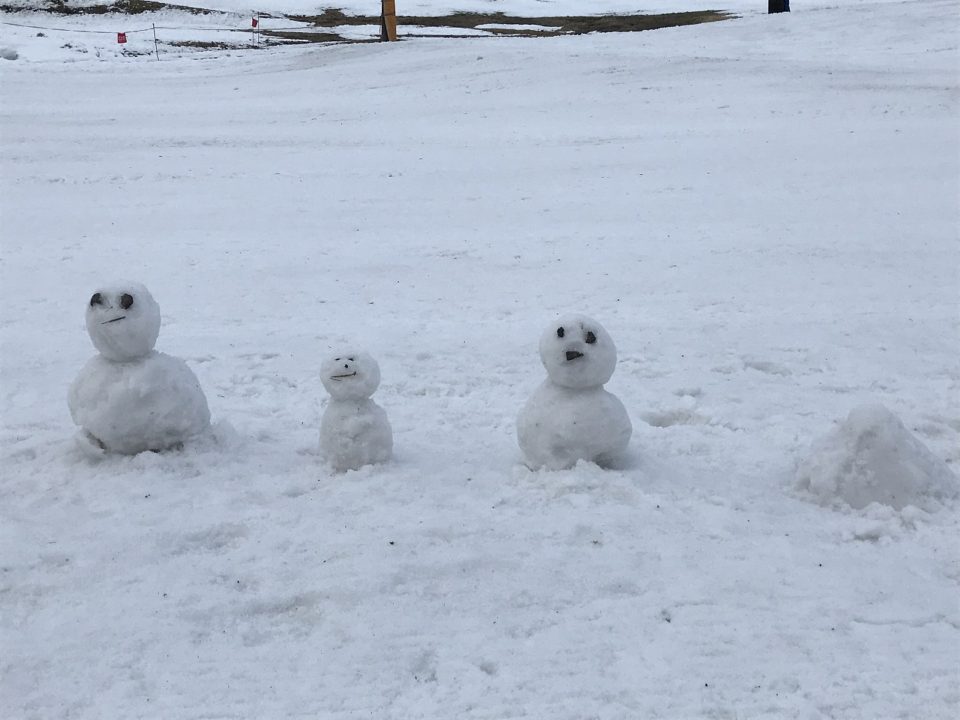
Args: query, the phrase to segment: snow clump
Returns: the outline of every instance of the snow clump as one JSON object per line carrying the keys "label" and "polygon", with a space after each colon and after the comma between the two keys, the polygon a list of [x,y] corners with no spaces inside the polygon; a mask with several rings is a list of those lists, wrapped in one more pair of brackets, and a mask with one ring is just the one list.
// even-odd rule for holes
{"label": "snow clump", "polygon": [[958,478],[947,465],[914,436],[890,410],[880,404],[868,404],[855,407],[846,419],[825,436],[814,442],[807,456],[799,464],[796,477],[797,488],[810,493],[820,504],[829,505],[842,501],[857,510],[876,502],[899,510],[911,505],[927,510],[935,510],[940,501],[957,495]]}

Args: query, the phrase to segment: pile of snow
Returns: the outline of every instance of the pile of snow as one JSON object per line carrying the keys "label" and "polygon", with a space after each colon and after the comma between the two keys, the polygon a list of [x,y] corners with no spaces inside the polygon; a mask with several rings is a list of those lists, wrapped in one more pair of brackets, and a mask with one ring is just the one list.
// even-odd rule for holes
{"label": "pile of snow", "polygon": [[958,479],[946,464],[917,439],[890,410],[880,404],[867,404],[854,408],[845,421],[813,444],[807,458],[801,462],[797,472],[798,488],[809,492],[825,505],[842,501],[859,510],[875,502],[900,510],[909,505],[930,509],[943,500],[957,495]]}
{"label": "pile of snow", "polygon": [[9,47],[0,47],[0,58],[8,60],[17,60],[19,56],[18,52],[14,49]]}

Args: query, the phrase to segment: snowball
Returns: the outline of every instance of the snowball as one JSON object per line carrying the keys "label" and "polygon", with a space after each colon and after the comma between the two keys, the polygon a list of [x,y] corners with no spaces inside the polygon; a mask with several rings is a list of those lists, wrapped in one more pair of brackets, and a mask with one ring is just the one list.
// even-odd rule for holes
{"label": "snowball", "polygon": [[518,442],[528,464],[532,469],[544,468],[555,470],[572,467],[579,460],[587,460],[603,465],[609,465],[626,450],[632,433],[632,426],[626,410],[617,397],[601,388],[573,390],[559,386],[547,379],[534,393],[520,412],[517,423]]}
{"label": "snowball", "polygon": [[17,60],[19,57],[18,51],[16,49],[8,47],[0,47],[0,58],[7,60]]}
{"label": "snowball", "polygon": [[935,509],[936,501],[957,495],[958,479],[944,461],[937,457],[909,431],[895,415],[882,405],[871,404],[854,407],[847,419],[822,438],[814,442],[807,457],[799,464],[796,477],[798,489],[810,492],[821,504],[827,505],[839,500],[858,510],[874,502],[900,509],[912,505],[926,509]]}
{"label": "snowball", "polygon": [[616,347],[606,330],[597,322],[585,316],[573,314],[562,317],[549,325],[542,335],[539,344],[540,357],[551,381],[561,386],[571,388],[581,388],[602,386],[609,380],[615,369],[617,357]]}
{"label": "snowball", "polygon": [[368,353],[348,350],[339,352],[325,360],[321,366],[321,379],[324,386],[335,400],[353,400],[369,398],[380,385],[380,371],[378,363]]}
{"label": "snowball", "polygon": [[541,360],[549,376],[534,393],[521,410],[517,422],[517,438],[527,464],[533,468],[561,469],[571,467],[579,460],[588,460],[603,465],[610,464],[627,449],[633,426],[621,401],[602,387],[614,373],[616,362],[616,347],[606,331],[597,321],[581,315],[568,315],[550,324],[542,336],[539,344]]}
{"label": "snowball", "polygon": [[321,366],[322,382],[332,397],[322,416],[320,432],[320,450],[326,461],[337,471],[355,470],[365,465],[384,462],[392,455],[392,430],[385,411],[370,398],[380,384],[380,371],[377,363],[368,353],[356,351],[341,351],[329,357]]}
{"label": "snowball", "polygon": [[150,450],[159,451],[176,446],[207,429],[210,417],[206,400],[196,376],[181,359],[152,351],[148,356],[130,362],[115,362],[99,354],[88,361],[69,390],[68,403],[74,422],[83,428],[85,440],[109,452],[133,454]]}
{"label": "snowball", "polygon": [[106,359],[122,362],[144,357],[151,352],[157,340],[161,323],[160,308],[144,285],[133,282],[120,282],[100,287],[94,293],[87,304],[86,325],[91,341]]}

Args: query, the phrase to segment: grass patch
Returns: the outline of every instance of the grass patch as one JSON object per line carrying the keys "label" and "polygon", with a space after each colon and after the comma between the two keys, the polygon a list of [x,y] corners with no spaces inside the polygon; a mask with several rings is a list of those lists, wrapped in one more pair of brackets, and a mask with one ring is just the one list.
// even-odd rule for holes
{"label": "grass patch", "polygon": [[[69,5],[63,0],[45,0],[36,10],[43,12],[48,12],[59,15],[96,15],[112,13],[135,15],[147,12],[172,9],[187,12],[193,14],[211,14],[216,11],[163,3],[150,0],[118,0],[112,4],[94,5],[76,7]],[[0,4],[0,11],[11,13],[24,10],[24,8]]]}
{"label": "grass patch", "polygon": [[[475,29],[483,25],[496,25],[501,27],[482,30],[487,36],[516,37],[542,37],[599,32],[635,32],[724,20],[736,16],[724,11],[709,10],[659,14],[607,14],[603,15],[519,17],[498,13],[457,12],[442,16],[398,15],[398,25],[402,35],[417,37],[416,27],[451,30],[449,33],[431,33],[430,37],[464,38],[457,30]],[[163,10],[176,10],[194,14],[224,14],[219,11],[158,2],[154,0],[116,0],[109,4],[75,7],[67,4],[68,0],[40,0],[38,10],[60,15],[94,15],[112,13],[132,15]],[[380,26],[380,15],[348,15],[339,9],[327,9],[319,15],[289,15],[288,20],[303,23],[314,28],[334,28],[338,26]],[[261,30],[262,35],[278,41],[291,43],[372,42],[376,39],[347,39],[335,32],[311,32],[306,28],[302,30]],[[199,41],[176,41],[168,44],[183,47],[212,48],[239,47],[235,44]],[[0,11],[12,13],[22,9],[0,3]],[[540,26],[536,29],[509,26]]]}
{"label": "grass patch", "polygon": [[[335,33],[314,32],[290,30],[261,30],[261,35],[290,42],[311,42],[315,43],[338,42],[346,42],[343,37]],[[372,42],[371,41],[355,41],[353,42]]]}
{"label": "grass patch", "polygon": [[218,49],[222,50],[233,49],[237,49],[240,45],[217,41],[202,41],[190,40],[188,41],[174,41],[162,43],[174,47],[180,47],[198,49]]}
{"label": "grass patch", "polygon": [[[715,10],[645,15],[612,14],[588,16],[550,16],[528,17],[509,16],[501,12],[487,13],[458,12],[443,16],[422,16],[398,15],[398,26],[415,26],[435,28],[475,29],[481,25],[539,25],[552,30],[489,30],[493,34],[506,34],[524,36],[543,36],[553,34],[583,34],[593,32],[632,32],[718,21],[733,17],[731,13]],[[318,15],[291,15],[289,19],[310,24],[316,27],[333,27],[345,25],[379,25],[379,16],[360,16],[346,15],[341,10],[329,9]]]}

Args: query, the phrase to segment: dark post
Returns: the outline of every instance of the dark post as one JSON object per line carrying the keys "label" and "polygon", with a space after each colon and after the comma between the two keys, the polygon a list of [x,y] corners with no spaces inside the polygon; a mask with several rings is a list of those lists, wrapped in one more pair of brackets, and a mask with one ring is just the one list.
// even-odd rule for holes
{"label": "dark post", "polygon": [[768,14],[783,12],[790,12],[789,0],[768,0]]}

